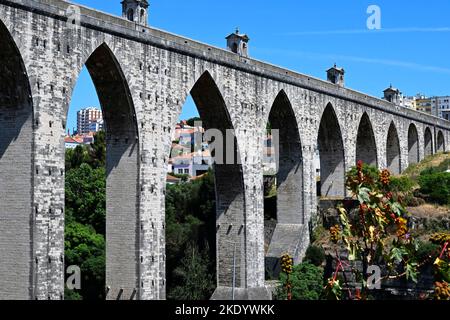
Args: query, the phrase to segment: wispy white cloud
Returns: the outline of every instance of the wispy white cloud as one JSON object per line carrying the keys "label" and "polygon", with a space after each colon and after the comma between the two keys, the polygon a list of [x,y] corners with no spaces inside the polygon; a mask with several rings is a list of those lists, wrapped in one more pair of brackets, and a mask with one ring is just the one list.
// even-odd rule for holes
{"label": "wispy white cloud", "polygon": [[443,33],[450,32],[450,27],[421,28],[419,27],[410,27],[408,28],[384,28],[377,30],[361,29],[339,30],[308,31],[290,32],[276,34],[279,36],[299,36],[322,35],[344,35],[367,34],[395,33]]}
{"label": "wispy white cloud", "polygon": [[270,54],[274,54],[316,60],[329,60],[333,62],[339,62],[346,61],[362,63],[396,67],[426,72],[441,73],[450,75],[450,68],[419,64],[418,63],[396,60],[373,58],[361,57],[344,55],[334,54],[326,54],[307,52],[302,51],[284,50],[275,49],[253,48],[261,53]]}

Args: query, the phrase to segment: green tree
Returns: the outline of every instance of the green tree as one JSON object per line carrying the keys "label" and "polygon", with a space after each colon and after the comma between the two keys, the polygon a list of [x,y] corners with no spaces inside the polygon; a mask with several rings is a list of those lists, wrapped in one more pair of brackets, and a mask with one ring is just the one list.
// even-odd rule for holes
{"label": "green tree", "polygon": [[192,126],[196,125],[195,124],[195,122],[200,122],[202,121],[200,117],[194,117],[192,118],[191,118],[186,121],[187,125]]}
{"label": "green tree", "polygon": [[174,271],[174,277],[177,284],[171,291],[169,298],[176,300],[206,300],[210,298],[215,287],[213,277],[209,270],[208,264],[210,263],[207,254],[200,252],[199,248],[194,244],[190,243],[185,250],[185,255],[180,264]]}
{"label": "green tree", "polygon": [[[294,266],[292,272],[289,276],[289,280],[292,288],[292,300],[319,300],[323,291],[323,269],[308,262],[305,262],[298,265]],[[287,280],[287,274],[283,272],[280,275],[280,281],[282,284],[277,291],[276,297],[283,300],[287,299],[288,292],[285,284]]]}
{"label": "green tree", "polygon": [[83,163],[77,168],[70,170],[66,173],[65,188],[66,199],[65,197],[66,216],[68,222],[73,221],[88,225],[92,225],[96,231],[101,234],[105,234],[106,198],[106,184],[105,169],[101,167],[93,170],[90,165]]}
{"label": "green tree", "polygon": [[[199,180],[175,185],[168,185],[166,192],[166,240],[167,244],[166,248],[167,256],[167,285],[168,297],[172,298],[177,295],[173,291],[179,284],[179,278],[176,274],[175,270],[181,261],[185,256],[189,246],[192,242],[202,254],[206,262],[208,272],[214,279],[215,275],[215,197],[214,176],[211,171]],[[210,292],[208,291],[202,294],[209,297]]]}
{"label": "green tree", "polygon": [[419,183],[421,188],[421,192],[429,195],[430,199],[431,200],[440,204],[450,204],[450,173],[444,172],[439,172],[425,171],[427,172],[422,172],[419,178]]}
{"label": "green tree", "polygon": [[66,150],[65,159],[65,168],[67,173],[69,170],[77,168],[81,166],[81,164],[90,162],[89,161],[89,151],[87,147],[83,145],[80,145],[75,148]]}
{"label": "green tree", "polygon": [[106,165],[106,135],[105,131],[99,131],[94,137],[94,142],[90,144],[89,153],[89,164],[90,164],[92,168],[104,168]]}
{"label": "green tree", "polygon": [[67,294],[64,298],[77,300],[81,298],[91,300],[100,299],[104,299],[105,269],[105,239],[103,235],[97,234],[92,226],[86,225],[76,222],[69,222],[65,228],[65,262],[66,268],[71,265],[79,266],[81,271],[81,289],[79,292],[66,290]]}

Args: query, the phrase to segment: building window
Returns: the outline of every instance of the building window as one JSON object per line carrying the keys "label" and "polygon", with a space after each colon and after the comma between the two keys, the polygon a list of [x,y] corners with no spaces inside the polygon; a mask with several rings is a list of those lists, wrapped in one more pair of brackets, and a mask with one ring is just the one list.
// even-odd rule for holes
{"label": "building window", "polygon": [[232,48],[232,52],[237,53],[238,53],[238,44],[237,43],[233,43]]}
{"label": "building window", "polygon": [[183,169],[178,169],[178,174],[183,174]]}
{"label": "building window", "polygon": [[185,174],[189,174],[189,169],[185,169],[184,172]]}
{"label": "building window", "polygon": [[146,22],[144,21],[145,17],[145,10],[143,9],[141,9],[140,16],[140,22],[142,23]]}
{"label": "building window", "polygon": [[134,14],[133,9],[129,9],[127,15],[127,19],[130,21],[134,21]]}

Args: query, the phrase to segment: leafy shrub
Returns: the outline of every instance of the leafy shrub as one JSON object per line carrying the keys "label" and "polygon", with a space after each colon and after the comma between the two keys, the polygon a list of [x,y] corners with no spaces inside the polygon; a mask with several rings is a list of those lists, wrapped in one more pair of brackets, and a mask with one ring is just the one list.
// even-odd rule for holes
{"label": "leafy shrub", "polygon": [[414,192],[415,183],[412,179],[407,176],[400,176],[396,177],[391,175],[390,182],[390,189],[393,194],[394,198],[398,201],[407,206],[417,206],[419,202],[414,196],[413,192]]}
{"label": "leafy shrub", "polygon": [[[357,167],[352,169],[347,176],[346,185],[351,192],[352,196],[358,200],[359,208],[356,215],[344,207],[338,207],[340,214],[340,223],[330,228],[330,241],[336,245],[345,246],[347,255],[349,261],[361,261],[363,267],[362,278],[360,271],[355,266],[350,266],[351,271],[356,277],[362,289],[357,290],[353,296],[349,290],[347,299],[368,297],[367,283],[368,275],[365,268],[376,262],[381,268],[382,264],[390,269],[391,277],[400,278],[404,277],[408,280],[417,281],[418,265],[414,257],[417,248],[408,228],[408,214],[402,203],[397,201],[391,188],[391,176],[388,170],[379,171],[375,168],[371,168],[358,161]],[[328,279],[324,294],[327,298],[341,299],[343,291],[341,284],[337,277],[338,273],[342,269],[341,254],[336,250],[335,262],[338,267],[333,277]],[[349,286],[348,280],[344,278],[345,287]],[[397,270],[406,270],[405,274],[397,271]],[[374,177],[374,172],[378,173]]]}
{"label": "leafy shrub", "polygon": [[65,184],[65,196],[66,218],[67,222],[75,221],[87,225],[92,225],[97,233],[105,234],[106,200],[106,172],[104,167],[95,169],[86,163],[82,163],[79,167],[73,168],[66,173]]}
{"label": "leafy shrub", "polygon": [[441,204],[450,204],[450,173],[443,172],[437,173],[429,173],[433,170],[424,170],[419,178],[419,183],[421,188],[421,192],[428,195],[431,201]]}
{"label": "leafy shrub", "polygon": [[[289,276],[289,279],[292,285],[292,300],[319,300],[323,290],[323,269],[312,264],[306,262],[298,265],[294,266],[293,271]],[[285,300],[287,297],[287,289],[282,284],[277,291],[276,298],[280,300]],[[287,275],[284,273],[280,273],[280,280],[283,284],[287,282]]]}
{"label": "leafy shrub", "polygon": [[[364,163],[362,164],[361,173],[362,171],[364,177],[364,181],[361,181],[361,187],[368,187],[378,180],[379,171],[378,170],[375,166],[372,166]],[[358,170],[356,166],[350,169],[347,174],[347,181],[353,177],[357,176],[358,174]]]}
{"label": "leafy shrub", "polygon": [[325,259],[325,252],[323,248],[318,246],[312,245],[310,246],[309,246],[306,252],[304,262],[307,262],[312,264],[316,266],[321,266]]}
{"label": "leafy shrub", "polygon": [[[440,245],[429,242],[418,241],[418,249],[416,253],[416,257],[417,261],[424,261],[426,260],[431,258],[429,257],[435,257],[439,255],[440,251],[441,250]],[[430,260],[431,264],[434,260]]]}
{"label": "leafy shrub", "polygon": [[65,292],[67,300],[91,300],[104,299],[105,269],[105,240],[104,236],[95,232],[94,228],[90,225],[84,225],[77,222],[70,222],[65,227],[65,261],[66,267],[73,265],[79,266],[81,271],[81,288],[80,292],[67,290]]}
{"label": "leafy shrub", "polygon": [[391,191],[394,192],[408,193],[413,191],[415,184],[413,180],[407,176],[402,176],[396,177],[392,176],[391,179],[390,183]]}

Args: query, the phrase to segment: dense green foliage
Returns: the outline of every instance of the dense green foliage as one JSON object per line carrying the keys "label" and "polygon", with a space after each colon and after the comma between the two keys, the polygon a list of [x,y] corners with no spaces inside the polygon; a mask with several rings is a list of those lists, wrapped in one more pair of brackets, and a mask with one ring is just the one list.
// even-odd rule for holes
{"label": "dense green foliage", "polygon": [[75,222],[71,222],[66,225],[65,232],[65,255],[66,265],[76,265],[80,267],[81,273],[81,285],[80,298],[92,300],[95,299],[102,299],[104,296],[103,291],[105,280],[105,240],[104,235],[96,233],[93,227]]}
{"label": "dense green foliage", "polygon": [[201,118],[197,117],[195,117],[188,119],[186,122],[186,124],[193,127],[195,124],[195,122],[200,122],[202,121]]}
{"label": "dense green foliage", "polygon": [[[167,259],[167,298],[172,299],[210,299],[214,288],[215,268],[215,226],[215,198],[214,175],[210,172],[200,179],[190,182],[167,186],[166,197],[166,222],[167,226],[166,235]],[[199,282],[192,286],[192,281]],[[202,281],[197,280],[201,275]],[[195,274],[191,271],[195,269]],[[202,267],[198,267],[200,263]]]}
{"label": "dense green foliage", "polygon": [[392,192],[405,193],[410,193],[412,192],[415,185],[415,183],[412,179],[407,176],[392,176],[390,182],[390,187]]}
{"label": "dense green foliage", "polygon": [[[377,168],[374,166],[368,165],[370,164],[363,163],[362,166],[361,171],[365,178],[365,180],[361,182],[361,186],[359,187],[368,187],[374,183],[376,183],[377,184],[379,172]],[[352,177],[354,177],[358,174],[358,170],[356,166],[354,166],[347,172],[346,177],[347,180]]]}
{"label": "dense green foliage", "polygon": [[325,260],[325,252],[323,248],[315,245],[310,245],[307,249],[305,256],[304,261],[312,264],[316,266],[321,266]]}
{"label": "dense green foliage", "polygon": [[211,267],[207,250],[200,252],[196,245],[189,244],[186,248],[185,255],[178,266],[173,271],[172,275],[174,283],[174,286],[170,288],[170,298],[176,300],[204,300],[209,299],[215,287],[213,275],[210,271]]}
{"label": "dense green foliage", "polygon": [[[319,300],[323,291],[324,282],[323,277],[323,269],[308,262],[305,262],[293,267],[293,272],[289,276],[290,283],[292,284],[292,300]],[[287,291],[286,287],[282,285],[277,290],[276,298],[280,300],[285,300],[287,297]],[[283,284],[287,282],[287,273],[280,273],[280,282]]]}
{"label": "dense green foliage", "polygon": [[432,168],[422,172],[419,179],[420,188],[421,192],[428,195],[430,200],[439,204],[446,204],[450,205],[450,173],[446,172],[440,172],[435,170]]}
{"label": "dense green foliage", "polygon": [[106,197],[105,193],[106,187],[105,167],[94,169],[87,163],[83,163],[80,167],[69,170],[66,175],[65,187],[66,193],[66,222],[76,221],[83,224],[92,226],[95,231],[101,234],[105,234],[105,217]]}
{"label": "dense green foliage", "polygon": [[106,178],[105,169],[106,149],[104,133],[100,132],[96,135],[94,143],[89,146],[79,146],[74,149],[66,150],[65,208],[65,263],[66,267],[72,265],[79,266],[81,271],[81,290],[77,291],[65,290],[65,299],[69,300],[74,299],[104,299],[105,277],[105,223],[106,201]]}
{"label": "dense green foliage", "polygon": [[65,167],[66,173],[72,169],[78,168],[84,163],[89,164],[93,168],[104,168],[106,164],[106,151],[105,132],[100,130],[95,136],[95,142],[88,146],[84,145],[78,146],[74,149],[67,149],[65,156]]}

